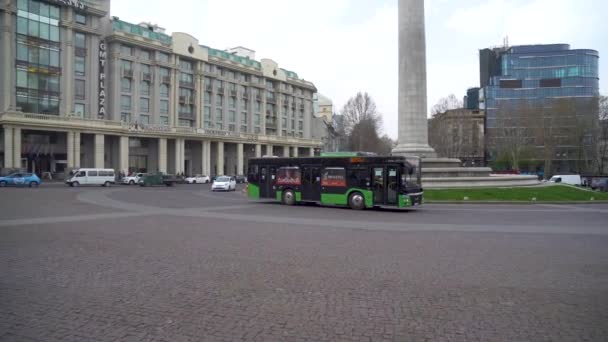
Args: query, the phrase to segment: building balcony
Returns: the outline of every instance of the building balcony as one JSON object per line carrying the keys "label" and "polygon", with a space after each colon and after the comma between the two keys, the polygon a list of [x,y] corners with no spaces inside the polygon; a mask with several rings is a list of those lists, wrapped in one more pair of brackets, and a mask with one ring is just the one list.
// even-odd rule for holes
{"label": "building balcony", "polygon": [[213,88],[212,85],[206,85],[205,87],[205,91],[210,92],[212,92]]}
{"label": "building balcony", "polygon": [[195,117],[194,113],[180,112],[178,114],[179,119],[183,119],[194,120],[195,118]]}
{"label": "building balcony", "polygon": [[122,77],[129,78],[133,78],[133,70],[131,70],[123,69],[121,73]]}
{"label": "building balcony", "polygon": [[171,77],[169,76],[162,76],[162,83],[166,84],[170,84],[171,82]]}
{"label": "building balcony", "polygon": [[230,96],[236,97],[237,95],[237,91],[235,90],[230,90]]}
{"label": "building balcony", "polygon": [[195,87],[193,82],[181,81],[181,79],[179,83],[180,87],[182,87],[194,89]]}
{"label": "building balcony", "polygon": [[152,78],[153,78],[151,73],[142,73],[142,80],[150,82],[152,82]]}

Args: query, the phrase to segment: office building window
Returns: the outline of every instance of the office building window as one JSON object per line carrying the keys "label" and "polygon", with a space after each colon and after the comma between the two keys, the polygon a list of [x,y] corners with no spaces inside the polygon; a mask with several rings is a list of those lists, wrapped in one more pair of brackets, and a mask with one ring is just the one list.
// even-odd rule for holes
{"label": "office building window", "polygon": [[74,60],[75,66],[74,64],[75,75],[80,76],[84,76],[86,71],[85,58],[84,56],[76,56],[75,55]]}
{"label": "office building window", "polygon": [[165,53],[161,52],[158,52],[157,55],[158,61],[162,62],[169,63],[169,55]]}
{"label": "office building window", "polygon": [[178,122],[179,126],[186,127],[192,127],[192,121],[190,120],[183,119],[179,119]]}
{"label": "office building window", "polygon": [[150,60],[150,52],[147,50],[141,50],[140,53],[140,59],[145,60]]}
{"label": "office building window", "polygon": [[149,106],[150,100],[147,98],[140,98],[140,111],[144,113],[148,113],[149,111]]}
{"label": "office building window", "polygon": [[86,25],[87,23],[87,18],[85,14],[78,12],[76,12],[75,15],[75,22],[82,25]]}
{"label": "office building window", "polygon": [[121,60],[121,65],[123,70],[128,70],[128,71],[132,70],[132,63],[131,61]]}
{"label": "office building window", "polygon": [[255,111],[257,112],[261,112],[261,103],[260,101],[256,101],[255,104]]}
{"label": "office building window", "polygon": [[184,60],[180,60],[179,65],[180,69],[184,70],[185,71],[189,71],[193,70],[193,63],[189,61]]}
{"label": "office building window", "polygon": [[248,114],[246,112],[242,112],[244,113],[241,113],[241,123],[245,125],[247,124],[248,120]]}
{"label": "office building window", "polygon": [[233,123],[236,122],[236,112],[234,110],[230,110],[229,113],[229,122]]}
{"label": "office building window", "polygon": [[298,124],[298,130],[301,131],[303,130],[303,121],[299,121]]}
{"label": "office building window", "polygon": [[133,48],[131,46],[125,45],[121,45],[120,49],[120,53],[123,55],[128,56],[132,56],[133,52]]}
{"label": "office building window", "polygon": [[125,112],[121,113],[121,121],[123,122],[127,122],[128,124],[131,120],[131,116],[130,113],[123,113]]}
{"label": "office building window", "polygon": [[216,95],[216,107],[222,107],[223,103],[223,99],[222,95]]}
{"label": "office building window", "polygon": [[218,125],[222,123],[223,121],[223,113],[221,109],[216,109],[216,120],[215,120]]}
{"label": "office building window", "polygon": [[121,109],[126,111],[130,111],[131,109],[131,96],[123,95],[121,97]]}
{"label": "office building window", "polygon": [[254,120],[253,122],[255,126],[259,126],[261,121],[261,117],[260,114],[254,114],[253,118]]}
{"label": "office building window", "polygon": [[85,82],[84,80],[77,79],[74,83],[75,87],[75,91],[74,95],[75,99],[80,100],[84,100],[85,98]]}
{"label": "office building window", "polygon": [[150,116],[148,115],[140,115],[139,118],[139,123],[146,125],[149,125],[150,121]]}
{"label": "office building window", "polygon": [[160,122],[159,120],[160,125],[167,126],[169,125],[169,120],[168,116],[160,116]]}
{"label": "office building window", "polygon": [[151,70],[150,65],[146,64],[141,64],[140,66],[142,74],[151,74]]}
{"label": "office building window", "polygon": [[17,33],[57,42],[59,41],[59,24],[60,14],[59,7],[36,1],[25,1],[21,0],[18,4],[17,19]]}
{"label": "office building window", "polygon": [[160,96],[163,97],[169,97],[169,86],[166,84],[161,84],[160,87]]}
{"label": "office building window", "polygon": [[140,85],[140,92],[142,96],[149,96],[150,94],[150,83],[146,81],[142,81]]}
{"label": "office building window", "polygon": [[209,105],[211,104],[212,93],[210,92],[205,92],[204,100],[204,104]]}
{"label": "office building window", "polygon": [[125,93],[130,93],[131,91],[131,79],[123,77],[121,80],[121,91]]}
{"label": "office building window", "polygon": [[205,107],[204,108],[204,120],[206,121],[210,121],[211,119],[211,108],[207,106]]}
{"label": "office building window", "polygon": [[84,118],[85,112],[85,105],[81,103],[75,103],[74,106],[74,113],[75,113],[77,117]]}
{"label": "office building window", "polygon": [[159,110],[160,114],[168,114],[169,112],[169,101],[167,100],[160,100],[160,108]]}
{"label": "office building window", "polygon": [[236,98],[234,97],[229,97],[229,108],[235,108],[236,106]]}
{"label": "office building window", "polygon": [[83,33],[77,32],[75,33],[74,34],[74,46],[77,48],[86,48],[86,35]]}
{"label": "office building window", "polygon": [[234,132],[236,131],[236,125],[234,124],[229,124],[228,129],[229,131]]}

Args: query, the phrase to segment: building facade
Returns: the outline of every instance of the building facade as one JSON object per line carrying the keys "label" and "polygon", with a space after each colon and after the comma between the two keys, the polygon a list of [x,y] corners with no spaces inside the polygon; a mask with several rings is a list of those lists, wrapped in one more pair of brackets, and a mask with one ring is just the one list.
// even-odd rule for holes
{"label": "building facade", "polygon": [[[528,141],[531,146],[530,157],[534,159],[546,158],[552,153],[556,170],[563,172],[571,172],[576,164],[586,157],[580,152],[581,146],[567,138],[577,134],[571,130],[582,122],[592,122],[597,120],[597,99],[599,95],[598,61],[599,55],[597,51],[588,49],[572,49],[566,44],[553,44],[549,45],[528,45],[486,49],[480,51],[480,75],[479,106],[485,113],[485,133],[488,140],[487,157],[489,161],[496,160],[504,133],[516,128],[527,128],[530,136]],[[544,137],[532,136],[549,123],[555,127],[544,127]],[[533,113],[539,113],[540,120],[532,120]],[[560,133],[546,133],[550,131]],[[594,124],[584,124],[590,126]]]}
{"label": "building facade", "polygon": [[476,109],[454,109],[441,113],[435,114],[429,121],[428,127],[429,141],[430,146],[436,151],[439,157],[453,158],[460,159],[464,166],[484,166],[485,147],[484,136],[484,113]]}
{"label": "building facade", "polygon": [[39,173],[61,173],[77,167],[107,167],[126,172],[136,170],[191,174],[245,174],[247,158],[265,155],[295,156],[311,155],[322,143],[312,137],[313,103],[314,85],[269,59],[256,60],[254,51],[241,47],[223,51],[200,44],[197,39],[186,33],[165,34],[163,28],[145,23],[135,25],[110,16],[110,1],[0,0],[0,42],[2,58],[0,62],[0,154],[0,167],[6,169],[20,168]]}

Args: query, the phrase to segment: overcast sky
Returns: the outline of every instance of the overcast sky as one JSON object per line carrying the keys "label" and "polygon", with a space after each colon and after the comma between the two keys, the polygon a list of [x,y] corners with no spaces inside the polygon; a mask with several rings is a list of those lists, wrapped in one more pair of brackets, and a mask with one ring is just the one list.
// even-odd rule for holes
{"label": "overcast sky", "polygon": [[[126,1],[112,1],[112,15],[133,23],[148,21],[166,28],[168,32],[186,32],[198,38],[201,44],[221,49],[242,45],[256,51],[256,59],[271,58],[283,68],[294,71],[302,78],[313,82],[321,93],[333,100],[335,111],[339,111],[345,102],[358,91],[367,91],[375,99],[384,119],[384,132],[396,139],[397,133],[397,49],[398,45],[397,22],[397,0],[309,0],[305,1],[283,0],[130,0]],[[608,51],[608,0],[426,0],[428,103],[429,108],[440,98],[453,93],[460,98],[464,97],[467,87],[479,86],[478,49],[500,45],[507,35],[510,45],[546,43],[569,43],[574,48],[590,48],[600,51],[600,92],[606,94],[608,67],[602,58]]]}

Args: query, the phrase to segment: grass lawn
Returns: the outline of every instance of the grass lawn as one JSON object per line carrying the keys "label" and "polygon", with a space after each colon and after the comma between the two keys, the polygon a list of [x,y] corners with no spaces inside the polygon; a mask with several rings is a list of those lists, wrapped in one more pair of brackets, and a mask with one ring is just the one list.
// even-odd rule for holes
{"label": "grass lawn", "polygon": [[465,201],[464,198],[468,196],[468,201],[522,201],[529,202],[536,198],[536,202],[571,201],[591,201],[592,196],[595,201],[608,201],[608,193],[604,192],[593,192],[576,188],[576,187],[561,185],[552,185],[548,186],[511,188],[445,189],[424,189],[424,197],[426,202],[441,201]]}

